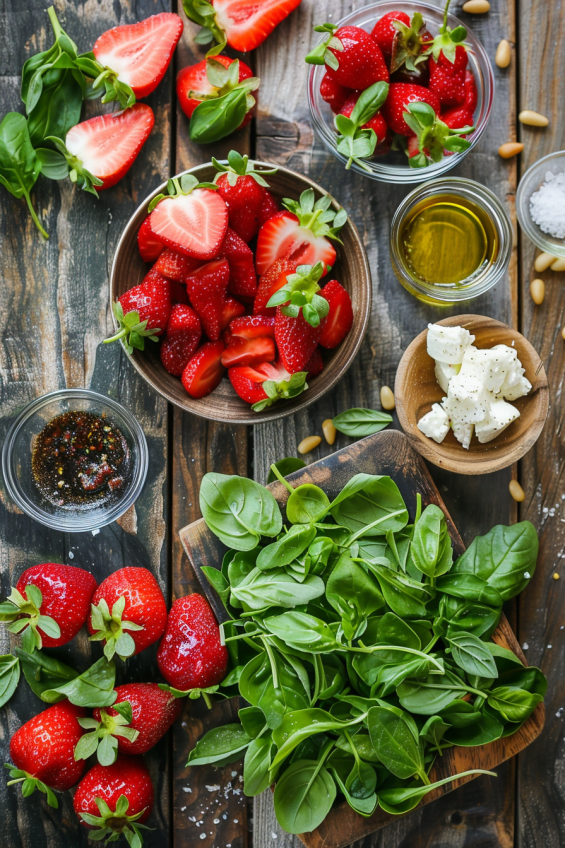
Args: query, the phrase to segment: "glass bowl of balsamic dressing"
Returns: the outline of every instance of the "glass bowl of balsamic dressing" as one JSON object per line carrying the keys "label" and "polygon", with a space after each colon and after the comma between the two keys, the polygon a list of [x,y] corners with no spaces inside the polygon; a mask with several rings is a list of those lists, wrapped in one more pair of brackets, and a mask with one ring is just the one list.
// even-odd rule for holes
{"label": "glass bowl of balsamic dressing", "polygon": [[2,451],[2,469],[7,492],[25,513],[46,526],[65,532],[83,532],[95,530],[116,520],[135,502],[144,484],[148,466],[148,452],[146,439],[139,423],[129,411],[112,399],[87,389],[65,389],[50,393],[35,400],[22,411],[8,432]]}

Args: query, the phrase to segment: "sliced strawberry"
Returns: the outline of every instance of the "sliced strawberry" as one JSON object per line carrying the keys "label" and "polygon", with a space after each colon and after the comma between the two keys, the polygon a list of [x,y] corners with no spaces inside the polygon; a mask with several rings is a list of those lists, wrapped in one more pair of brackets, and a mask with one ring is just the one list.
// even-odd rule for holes
{"label": "sliced strawberry", "polygon": [[290,374],[281,363],[264,362],[253,367],[247,366],[230,368],[227,374],[237,395],[247,402],[253,404],[254,411],[259,411],[270,406],[281,399],[289,399],[297,396],[309,387],[306,382],[306,372]]}
{"label": "sliced strawberry", "polygon": [[350,296],[344,287],[335,280],[330,280],[322,289],[320,293],[329,303],[329,313],[323,323],[322,330],[319,340],[321,346],[328,349],[332,349],[338,346],[344,339],[351,329],[353,321],[353,310]]}
{"label": "sliced strawberry", "polygon": [[222,198],[216,191],[206,188],[200,188],[194,185],[186,193],[181,187],[181,181],[173,180],[177,193],[173,196],[162,198],[153,209],[150,216],[150,225],[153,233],[167,245],[179,252],[203,260],[210,259],[216,256],[225,237],[228,224],[228,210]]}
{"label": "sliced strawberry", "polygon": [[275,325],[275,338],[279,353],[281,364],[291,373],[300,372],[304,370],[318,343],[321,334],[322,324],[314,327],[306,321],[301,313],[295,317],[286,315],[281,311],[283,307],[277,306]]}
{"label": "sliced strawberry", "polygon": [[307,373],[307,379],[312,379],[321,373],[324,367],[324,362],[318,345],[304,369]]}
{"label": "sliced strawberry", "polygon": [[144,104],[137,103],[131,107],[119,113],[100,115],[82,122],[71,128],[67,134],[65,142],[69,164],[78,174],[78,184],[85,188],[92,184],[91,175],[102,183],[94,183],[99,190],[107,189],[119,181],[131,167],[154,126],[154,117],[152,109]]}
{"label": "sliced strawberry", "polygon": [[263,199],[259,208],[258,217],[258,221],[259,227],[262,227],[266,222],[280,211],[278,204],[272,193],[265,188],[263,196]]}
{"label": "sliced strawberry", "polygon": [[253,261],[253,253],[243,239],[239,237],[235,231],[228,227],[225,239],[220,249],[219,255],[227,260],[230,268],[230,275],[228,290],[233,296],[251,298],[255,297],[257,290],[257,278]]}
{"label": "sliced strawberry", "polygon": [[286,285],[288,275],[294,273],[298,264],[286,257],[284,257],[275,261],[268,269],[259,280],[259,284],[253,307],[254,314],[269,315],[275,316],[275,308],[266,306],[273,294]]}
{"label": "sliced strawberry", "polygon": [[331,75],[326,72],[320,84],[320,95],[324,101],[328,103],[335,114],[340,112],[345,102],[351,93],[351,89],[346,88],[333,79]]}
{"label": "sliced strawberry", "polygon": [[229,368],[228,376],[232,385],[238,396],[248,403],[254,404],[269,398],[263,388],[263,383],[267,378],[261,373],[249,366]]}
{"label": "sliced strawberry", "polygon": [[137,98],[146,97],[155,89],[164,76],[183,30],[183,20],[175,13],[160,13],[135,24],[114,27],[101,35],[94,44],[93,53],[100,64],[113,70],[117,75],[117,79],[131,87]]}
{"label": "sliced strawberry", "polygon": [[181,283],[185,283],[186,277],[202,265],[202,261],[177,252],[167,247],[158,258],[153,268],[168,279]]}
{"label": "sliced strawberry", "polygon": [[184,8],[188,18],[199,24],[205,23],[218,43],[226,42],[234,50],[244,52],[254,50],[268,37],[278,24],[282,21],[300,4],[301,0],[263,0],[252,2],[248,0],[213,0],[213,5],[207,0],[185,0]]}
{"label": "sliced strawberry", "polygon": [[202,266],[186,279],[187,290],[190,301],[201,322],[205,332],[211,341],[218,341],[222,330],[222,317],[226,299],[226,292],[229,279],[229,263],[225,260],[215,260]]}
{"label": "sliced strawberry", "polygon": [[255,365],[267,361],[274,361],[276,355],[275,344],[272,338],[264,337],[260,337],[252,339],[247,339],[235,337],[226,348],[222,356],[222,364],[227,368],[238,366]]}
{"label": "sliced strawberry", "polygon": [[174,376],[181,376],[189,360],[197,348],[202,335],[202,328],[199,318],[190,306],[178,304],[173,306],[167,327],[166,333],[160,348],[160,356],[165,369]]}
{"label": "sliced strawberry", "polygon": [[236,320],[245,313],[245,306],[237,300],[233,298],[226,298],[223,306],[220,325],[222,330],[226,330],[233,320]]}
{"label": "sliced strawberry", "polygon": [[275,318],[270,316],[260,315],[238,317],[231,321],[229,328],[232,335],[247,339],[252,339],[267,336],[274,339],[275,335]]}
{"label": "sliced strawberry", "polygon": [[151,263],[156,261],[165,248],[163,242],[154,235],[151,229],[149,221],[149,216],[147,216],[140,227],[137,238],[139,252],[141,257],[144,262]]}
{"label": "sliced strawberry", "polygon": [[189,395],[194,398],[200,398],[212,392],[220,383],[224,373],[224,369],[221,363],[221,358],[224,348],[224,342],[220,340],[212,342],[207,342],[191,357],[182,374],[182,384]]}

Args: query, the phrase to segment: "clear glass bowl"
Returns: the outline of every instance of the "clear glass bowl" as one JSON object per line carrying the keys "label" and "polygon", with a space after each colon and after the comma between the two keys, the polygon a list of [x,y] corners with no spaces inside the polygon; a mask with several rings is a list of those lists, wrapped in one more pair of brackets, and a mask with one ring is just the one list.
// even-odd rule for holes
{"label": "clear glass bowl", "polygon": [[[510,218],[504,206],[494,193],[484,186],[472,180],[455,177],[448,177],[430,181],[418,187],[408,194],[396,210],[391,224],[390,247],[391,261],[395,274],[403,286],[412,294],[422,301],[436,305],[448,305],[467,301],[482,294],[496,285],[506,272],[511,258],[513,234]],[[437,285],[425,283],[414,275],[405,263],[401,242],[403,224],[414,208],[421,201],[447,194],[457,196],[479,207],[491,220],[498,244],[498,249],[495,259],[467,282]]]}
{"label": "clear glass bowl", "polygon": [[516,197],[516,208],[518,220],[523,231],[539,249],[557,257],[565,257],[565,239],[558,239],[542,231],[538,225],[533,222],[530,213],[530,199],[533,193],[537,191],[546,180],[547,171],[556,174],[565,172],[565,151],[557,151],[540,159],[526,171],[518,186]]}
{"label": "clear glass bowl", "polygon": [[[477,86],[478,100],[475,112],[475,130],[469,137],[471,145],[466,151],[445,157],[442,161],[420,169],[411,168],[403,151],[391,152],[385,155],[366,160],[370,173],[353,163],[352,169],[374,180],[393,183],[418,183],[443,174],[455,167],[477,144],[487,125],[490,115],[494,93],[494,78],[490,61],[481,43],[467,27],[466,43],[470,45],[469,58],[469,69],[474,73]],[[378,18],[392,11],[404,11],[411,17],[417,11],[421,12],[428,27],[435,36],[443,22],[443,10],[428,4],[417,2],[392,2],[385,0],[364,7],[353,12],[339,21],[339,26],[352,25],[371,31]],[[314,129],[327,148],[345,165],[348,160],[336,150],[335,138],[334,115],[329,106],[320,96],[320,83],[326,71],[325,65],[311,65],[308,83],[308,98]],[[448,15],[448,23],[451,28],[464,24],[452,15]]]}
{"label": "clear glass bowl", "polygon": [[[20,414],[11,426],[3,446],[2,455],[2,470],[7,491],[18,506],[29,516],[48,527],[65,532],[82,532],[94,530],[115,521],[134,503],[143,488],[148,468],[148,449],[144,433],[135,417],[117,402],[98,393],[84,389],[64,389],[47,394],[30,403]],[[129,479],[119,499],[109,504],[93,504],[83,509],[56,506],[42,495],[32,476],[31,461],[35,439],[48,422],[57,416],[75,410],[91,412],[96,415],[106,414],[108,420],[120,430],[126,440],[131,453],[132,464]]]}

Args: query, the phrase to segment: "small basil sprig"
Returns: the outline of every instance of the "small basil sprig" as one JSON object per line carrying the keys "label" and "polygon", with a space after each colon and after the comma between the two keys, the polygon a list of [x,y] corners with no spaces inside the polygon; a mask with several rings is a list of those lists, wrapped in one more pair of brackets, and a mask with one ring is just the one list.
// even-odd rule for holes
{"label": "small basil sprig", "polygon": [[374,129],[365,126],[382,106],[388,95],[389,86],[386,82],[378,81],[361,93],[349,118],[342,114],[335,115],[334,124],[339,134],[336,143],[337,150],[347,158],[346,170],[350,170],[353,161],[363,169],[370,172],[369,166],[362,160],[368,158],[374,153],[378,140]]}
{"label": "small basil sprig", "polygon": [[31,689],[37,697],[41,698],[44,691],[54,689],[77,678],[79,674],[76,670],[57,659],[46,654],[42,651],[36,651],[29,653],[17,647],[14,652],[19,659],[25,678]]}
{"label": "small basil sprig", "polygon": [[259,88],[260,80],[255,76],[239,82],[239,60],[234,60],[227,68],[213,58],[208,58],[207,63],[207,78],[213,89],[213,93],[207,94],[191,91],[189,97],[201,101],[192,114],[190,121],[190,137],[192,141],[200,143],[209,143],[217,141],[238,129],[249,111],[255,106],[255,99],[251,93]]}
{"label": "small basil sprig", "polygon": [[388,426],[393,420],[390,414],[375,410],[360,408],[354,408],[345,411],[337,415],[333,420],[333,424],[338,431],[353,438],[361,438],[379,432]]}
{"label": "small basil sprig", "polygon": [[18,657],[10,654],[0,656],[0,707],[7,703],[14,693],[17,687],[20,677],[20,663]]}
{"label": "small basil sprig", "polygon": [[30,583],[25,588],[25,597],[14,587],[5,603],[0,604],[0,621],[8,622],[7,628],[10,632],[18,634],[23,632],[22,647],[26,652],[31,653],[36,649],[42,649],[42,640],[41,633],[54,639],[58,639],[61,635],[58,623],[52,617],[41,614],[41,607],[43,600],[42,593],[38,587]]}
{"label": "small basil sprig", "polygon": [[42,165],[31,143],[27,122],[21,114],[13,112],[8,112],[0,124],[0,183],[13,195],[17,198],[24,197],[33,220],[44,239],[50,238],[40,222],[34,208],[30,197],[30,193],[41,171]]}
{"label": "small basil sprig", "polygon": [[[310,188],[302,192],[298,201],[285,197],[282,202],[284,207],[297,216],[300,227],[311,230],[316,237],[326,237],[340,242],[339,233],[347,220],[347,214],[343,208],[336,210],[332,208],[332,199],[328,194],[324,195],[316,201],[314,190]],[[331,270],[327,267],[326,271]]]}
{"label": "small basil sprig", "polygon": [[41,699],[51,705],[67,698],[73,704],[87,708],[104,707],[112,706],[117,698],[117,693],[114,688],[116,671],[114,663],[102,658],[96,662],[88,669],[74,679],[53,689],[46,689],[41,694]]}
{"label": "small basil sprig", "polygon": [[419,153],[413,156],[409,156],[409,166],[415,168],[426,167],[430,162],[437,163],[443,159],[445,150],[454,153],[463,152],[471,146],[471,142],[461,136],[474,131],[474,126],[466,126],[459,129],[451,129],[439,118],[429,104],[422,102],[410,103],[407,111],[403,112],[403,118],[410,128],[416,135]]}
{"label": "small basil sprig", "polygon": [[190,20],[201,26],[201,29],[195,37],[195,43],[203,45],[210,44],[215,40],[216,44],[208,50],[206,56],[209,57],[221,54],[227,43],[226,33],[216,19],[216,11],[209,0],[183,0],[183,8],[189,20]]}
{"label": "small basil sprig", "polygon": [[308,265],[301,265],[296,268],[296,272],[287,276],[287,283],[273,295],[267,303],[268,307],[281,306],[280,310],[283,315],[296,318],[302,313],[304,320],[314,328],[319,326],[321,321],[329,314],[329,303],[326,298],[318,294],[321,289],[317,282],[326,272],[325,264],[319,260],[314,266]]}

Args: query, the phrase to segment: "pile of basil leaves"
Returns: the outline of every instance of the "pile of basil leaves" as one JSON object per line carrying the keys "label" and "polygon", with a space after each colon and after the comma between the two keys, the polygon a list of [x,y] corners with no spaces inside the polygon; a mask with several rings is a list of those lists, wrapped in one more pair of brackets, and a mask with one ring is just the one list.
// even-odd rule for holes
{"label": "pile of basil leaves", "polygon": [[539,541],[531,522],[496,527],[473,543],[455,562],[445,515],[436,505],[418,506],[413,523],[397,486],[390,477],[355,474],[331,503],[322,489],[309,483],[293,489],[273,465],[272,470],[289,489],[285,523],[273,494],[250,479],[211,473],[203,478],[200,494],[201,511],[210,530],[228,547],[221,568],[202,568],[231,618],[222,628],[230,657],[230,670],[220,689],[228,695],[237,690],[247,704],[239,711],[240,723],[213,729],[200,739],[188,757],[188,765],[229,763],[244,756],[244,792],[253,797],[275,782],[274,803],[279,824],[290,833],[310,832],[323,821],[340,795],[362,816],[370,816],[378,805],[390,813],[402,814],[414,808],[428,791],[461,775],[431,784],[429,774],[436,757],[452,746],[480,746],[516,732],[543,699],[547,683],[539,668],[525,667],[516,655],[490,639],[500,619],[502,604],[523,590],[535,569]]}

